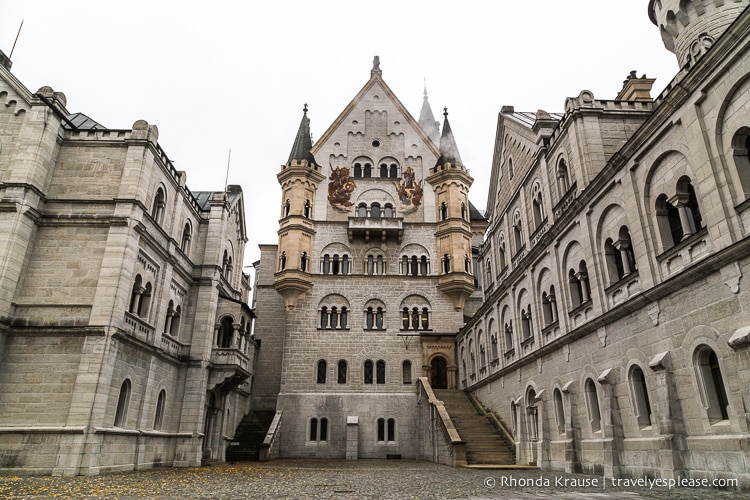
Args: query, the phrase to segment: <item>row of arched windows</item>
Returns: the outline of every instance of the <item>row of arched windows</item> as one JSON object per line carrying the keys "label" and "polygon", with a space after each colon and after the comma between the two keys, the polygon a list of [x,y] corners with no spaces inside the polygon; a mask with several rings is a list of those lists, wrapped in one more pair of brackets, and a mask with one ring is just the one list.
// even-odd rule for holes
{"label": "row of arched windows", "polygon": [[[325,330],[349,330],[349,309],[345,306],[322,306],[320,310],[320,317],[319,328]],[[430,310],[426,307],[404,307],[402,311],[400,330],[426,331],[430,329]],[[385,307],[381,305],[370,305],[365,308],[364,313],[363,330],[386,330],[386,324]]]}
{"label": "row of arched windows", "polygon": [[373,178],[375,173],[380,178],[384,178],[395,179],[399,177],[399,167],[397,163],[393,162],[381,162],[377,169],[374,171],[372,162],[366,161],[357,161],[353,163],[352,173],[354,178]]}
{"label": "row of arched windows", "polygon": [[[308,427],[308,441],[314,443],[328,442],[329,438],[329,423],[327,418],[323,417],[314,417],[309,420]],[[392,418],[378,418],[376,422],[376,441],[379,443],[392,443],[396,441],[396,421]]]}
{"label": "row of arched windows", "polygon": [[[166,206],[166,192],[163,186],[159,186],[153,199],[150,215],[155,222],[161,225],[163,223]],[[190,245],[192,237],[192,222],[188,219],[184,224],[179,246],[180,250],[186,255],[189,255]]]}
{"label": "row of arched windows", "polygon": [[235,323],[231,316],[224,316],[215,327],[215,331],[214,348],[227,349],[237,349],[247,354],[249,349],[249,345],[254,341],[251,321],[247,321],[243,315],[239,323]]}
{"label": "row of arched windows", "polygon": [[[312,214],[312,207],[313,207],[312,203],[308,198],[303,202],[302,216],[306,218],[311,218]],[[289,199],[286,199],[283,205],[282,218],[285,218],[291,215],[291,203]]]}
{"label": "row of arched windows", "polygon": [[[128,412],[130,403],[132,387],[131,383],[129,379],[125,379],[122,384],[119,391],[113,426],[122,428],[127,426]],[[161,430],[163,426],[163,422],[166,402],[166,391],[162,389],[158,392],[157,401],[154,414],[153,425],[153,430]]]}
{"label": "row of arched windows", "polygon": [[[137,274],[131,292],[130,302],[128,312],[148,322],[149,311],[154,291],[150,282],[147,282],[144,287],[142,275]],[[168,335],[174,338],[178,338],[182,319],[182,310],[180,305],[175,304],[174,300],[170,300],[168,304],[167,310],[163,327],[163,333]]]}
{"label": "row of arched windows", "polygon": [[[331,254],[327,253],[322,255],[319,268],[321,274],[329,275],[349,275],[353,273],[354,262],[348,254]],[[402,255],[399,260],[399,274],[405,276],[428,276],[430,272],[430,262],[427,255]],[[362,270],[365,275],[388,275],[388,261],[382,253],[373,252],[367,255],[362,262]],[[286,252],[281,252],[279,266],[282,271],[286,266]],[[450,269],[450,256],[445,254],[443,261],[448,261],[447,269]],[[307,253],[303,253],[306,267],[308,259]],[[465,267],[469,265],[467,254]]]}
{"label": "row of arched windows", "polygon": [[[373,361],[369,359],[364,361],[362,368],[362,382],[366,385],[384,385],[386,382],[386,362],[382,360]],[[322,359],[316,363],[316,384],[326,384],[328,380],[328,364],[326,360]],[[346,360],[339,360],[336,365],[336,384],[347,384],[348,376],[348,364]],[[402,363],[402,383],[407,385],[412,383],[412,362],[405,359]]]}
{"label": "row of arched windows", "polygon": [[[706,417],[711,425],[730,419],[729,401],[717,355],[709,346],[702,345],[695,349],[693,357],[694,371],[700,390],[700,396]],[[653,406],[646,375],[640,365],[634,364],[629,368],[627,379],[631,405],[631,417],[639,429],[646,429],[654,424]],[[511,401],[511,416],[514,433],[518,436],[519,416],[526,415],[526,438],[530,441],[538,440],[539,416],[536,410],[538,393],[534,388],[528,387],[523,403]],[[595,436],[602,432],[602,411],[599,394],[599,385],[592,376],[584,379],[582,395],[586,410],[585,415],[591,434]],[[554,427],[560,436],[565,436],[574,427],[566,410],[563,391],[559,386],[552,391],[552,412],[554,416]],[[519,408],[519,404],[523,404],[525,409]],[[569,389],[564,391],[569,394]]]}
{"label": "row of arched windows", "polygon": [[394,207],[391,203],[386,203],[383,205],[377,202],[372,202],[369,206],[363,202],[358,205],[356,209],[356,217],[361,218],[392,218],[396,216],[396,212]]}

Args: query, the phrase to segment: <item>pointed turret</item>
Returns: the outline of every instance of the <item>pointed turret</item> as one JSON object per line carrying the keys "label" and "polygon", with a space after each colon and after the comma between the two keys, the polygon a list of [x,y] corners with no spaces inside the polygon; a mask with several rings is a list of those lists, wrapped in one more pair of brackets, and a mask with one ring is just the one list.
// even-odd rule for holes
{"label": "pointed turret", "polygon": [[288,163],[290,163],[294,160],[307,160],[309,164],[316,164],[315,159],[310,151],[312,147],[312,142],[310,128],[310,121],[307,115],[308,108],[306,102],[303,109],[303,116],[291,151],[289,156]]}
{"label": "pointed turret", "polygon": [[275,288],[284,298],[287,309],[294,309],[298,299],[306,294],[312,287],[310,271],[314,234],[314,208],[313,203],[318,186],[325,178],[311,151],[312,143],[310,135],[310,121],[307,115],[307,104],[304,105],[302,119],[287,163],[282,166],[277,178],[282,188],[282,202],[279,234],[277,272],[275,274]]}
{"label": "pointed turret", "polygon": [[425,84],[423,98],[423,102],[418,122],[424,131],[436,145],[439,143],[440,135],[439,122],[435,119],[429,103],[427,89]]}
{"label": "pointed turret", "polygon": [[436,165],[441,166],[449,164],[463,168],[462,162],[458,150],[448,119],[447,106],[444,110],[444,118],[443,129],[440,141],[440,153],[441,155]]}
{"label": "pointed turret", "polygon": [[444,112],[443,132],[440,141],[440,156],[426,181],[434,187],[438,221],[436,234],[438,254],[441,258],[441,271],[437,288],[452,300],[456,310],[462,310],[466,300],[474,291],[471,220],[468,192],[473,180],[463,166],[447,116],[447,107]]}

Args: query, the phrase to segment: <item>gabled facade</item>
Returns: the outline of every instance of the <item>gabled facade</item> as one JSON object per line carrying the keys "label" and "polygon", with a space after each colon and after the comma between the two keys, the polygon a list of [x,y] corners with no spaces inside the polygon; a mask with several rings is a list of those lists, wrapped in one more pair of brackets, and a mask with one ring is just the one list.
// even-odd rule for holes
{"label": "gabled facade", "polygon": [[493,409],[513,432],[518,463],[534,463],[544,468],[628,477],[727,479],[750,485],[748,445],[750,294],[744,277],[750,272],[748,134],[750,12],[746,2],[654,1],[650,2],[649,13],[681,65],[681,71],[657,99],[650,98],[651,79],[631,74],[614,100],[597,99],[589,90],[565,101],[564,113],[521,113],[506,105],[499,114],[488,207],[489,228],[479,256],[484,286],[484,304],[457,337],[460,385]]}
{"label": "gabled facade", "polygon": [[86,474],[166,465],[193,466],[205,459],[223,459],[226,440],[248,408],[256,345],[250,334],[254,314],[246,303],[251,285],[242,271],[246,232],[242,190],[230,185],[225,192],[191,192],[186,185],[186,174],[176,170],[157,141],[158,128],[139,119],[130,129],[108,129],[80,113],[69,114],[64,95],[46,86],[31,94],[4,66],[0,71],[0,250],[0,468],[9,473]]}
{"label": "gabled facade", "polygon": [[[429,136],[439,130],[425,99],[422,115],[427,131],[414,119],[383,80],[377,57],[368,82],[313,146],[310,141],[307,107],[290,158],[278,175],[282,189],[278,246],[263,246],[257,274],[257,334],[264,346],[259,362],[259,388],[269,405],[275,400],[280,415],[277,456],[286,457],[382,458],[389,454],[417,457],[417,377],[428,376],[436,387],[456,387],[454,337],[463,324],[463,306],[475,289],[472,245],[481,241],[483,219],[469,204],[468,192],[472,179],[461,163],[446,115],[439,145]],[[274,370],[268,378],[260,366]]]}

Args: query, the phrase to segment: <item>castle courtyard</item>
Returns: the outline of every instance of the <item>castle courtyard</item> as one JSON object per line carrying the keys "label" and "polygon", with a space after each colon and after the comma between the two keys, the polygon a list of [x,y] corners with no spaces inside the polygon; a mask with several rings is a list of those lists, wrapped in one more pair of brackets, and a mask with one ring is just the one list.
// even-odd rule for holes
{"label": "castle courtyard", "polygon": [[[0,477],[0,499],[58,498],[117,499],[137,498],[296,499],[320,498],[359,499],[483,499],[487,498],[524,499],[548,498],[553,494],[557,500],[580,499],[624,499],[635,500],[643,498],[692,500],[703,499],[735,499],[746,498],[743,493],[714,487],[698,487],[638,486],[615,479],[532,469],[500,469],[454,468],[423,461],[401,460],[315,460],[282,459],[264,463],[250,462],[184,469],[168,468],[144,471],[108,474],[92,477]],[[613,487],[613,481],[621,483]]]}

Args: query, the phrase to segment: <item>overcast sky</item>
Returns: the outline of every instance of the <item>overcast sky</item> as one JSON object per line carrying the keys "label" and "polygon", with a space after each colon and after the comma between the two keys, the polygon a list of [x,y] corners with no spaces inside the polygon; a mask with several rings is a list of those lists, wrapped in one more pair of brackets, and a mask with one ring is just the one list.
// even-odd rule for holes
{"label": "overcast sky", "polygon": [[480,210],[485,208],[497,115],[502,105],[514,105],[517,111],[562,112],[565,98],[590,89],[596,98],[613,99],[631,69],[655,78],[654,97],[666,86],[678,69],[675,56],[664,49],[657,29],[647,18],[647,0],[608,1],[598,0],[475,1],[411,0],[368,2],[338,1],[158,1],[0,0],[0,48],[9,55],[21,21],[25,22],[13,55],[13,73],[33,92],[45,84],[66,94],[69,112],[82,112],[109,128],[129,128],[140,118],[159,126],[159,142],[177,168],[186,171],[191,191],[223,190],[229,149],[231,153],[229,183],[243,186],[249,236],[246,267],[259,258],[259,243],[276,243],[280,195],[276,174],[289,156],[304,104],[308,103],[313,139],[317,139],[369,79],[374,54],[380,56],[382,76],[413,116],[419,117],[424,81],[437,119],[446,105],[462,158],[475,180],[469,197]]}

